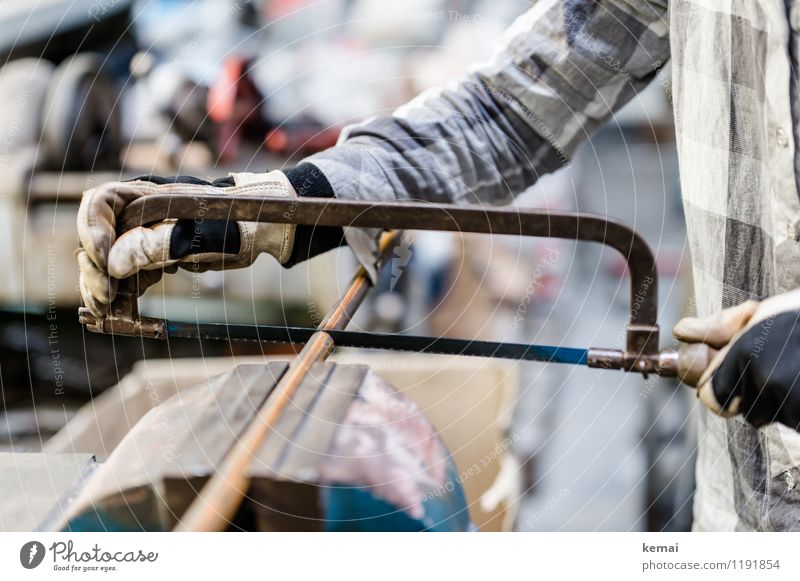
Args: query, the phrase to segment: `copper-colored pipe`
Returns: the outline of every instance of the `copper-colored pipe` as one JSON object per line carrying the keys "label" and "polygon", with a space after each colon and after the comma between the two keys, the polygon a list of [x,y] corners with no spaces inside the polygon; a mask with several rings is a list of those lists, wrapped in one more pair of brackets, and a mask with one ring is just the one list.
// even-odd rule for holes
{"label": "copper-colored pipe", "polygon": [[[319,326],[319,332],[314,334],[291,364],[276,386],[272,395],[266,400],[240,438],[235,441],[233,446],[217,470],[200,490],[173,530],[177,532],[186,531],[217,531],[224,530],[237,511],[249,487],[249,468],[252,460],[268,435],[288,405],[292,396],[315,363],[325,360],[334,348],[334,341],[325,331],[345,328],[371,286],[367,271],[362,266],[351,281],[346,291]],[[382,237],[380,246],[382,256],[386,256],[397,241],[399,232],[389,232]]]}

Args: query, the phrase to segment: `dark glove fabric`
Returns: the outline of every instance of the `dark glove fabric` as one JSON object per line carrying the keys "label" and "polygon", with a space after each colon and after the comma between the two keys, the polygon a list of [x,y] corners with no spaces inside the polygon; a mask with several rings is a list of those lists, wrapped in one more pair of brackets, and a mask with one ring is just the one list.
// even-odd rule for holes
{"label": "dark glove fabric", "polygon": [[800,312],[794,311],[780,314],[758,323],[743,334],[733,345],[720,366],[713,375],[712,384],[717,401],[726,408],[737,395],[742,397],[740,411],[751,424],[758,427],[777,421],[800,432],[800,358]]}
{"label": "dark glove fabric", "polygon": [[[172,234],[170,248],[170,258],[177,259],[193,254],[212,252],[235,254],[239,252],[241,244],[240,234],[237,223],[207,220],[199,221],[184,219],[178,220]],[[343,229],[339,227],[304,225],[297,225],[292,255],[284,266],[288,267],[345,244]],[[284,172],[292,185],[300,197],[310,197],[331,198],[335,197],[332,188],[322,172],[315,165],[304,163]],[[178,183],[197,185],[206,185],[223,188],[235,185],[232,177],[221,178],[211,182],[190,176],[169,176],[142,175],[133,180],[147,181],[159,185]]]}
{"label": "dark glove fabric", "polygon": [[[193,254],[209,252],[218,252],[232,254],[236,254],[240,251],[241,243],[239,228],[235,222],[203,220],[179,219],[172,232],[170,244],[170,259],[178,259]],[[143,175],[136,177],[131,181],[146,181],[159,185],[179,183],[194,185],[205,185],[222,188],[234,185],[233,178],[229,177],[221,178],[211,182],[190,176],[168,176]]]}
{"label": "dark glove fabric", "polygon": [[[295,236],[294,247],[291,255],[284,266],[289,267],[320,254],[341,246],[345,244],[343,228],[338,226],[328,226],[298,225]],[[309,163],[302,163],[294,168],[283,171],[300,197],[334,198],[335,194],[329,182],[320,169]]]}

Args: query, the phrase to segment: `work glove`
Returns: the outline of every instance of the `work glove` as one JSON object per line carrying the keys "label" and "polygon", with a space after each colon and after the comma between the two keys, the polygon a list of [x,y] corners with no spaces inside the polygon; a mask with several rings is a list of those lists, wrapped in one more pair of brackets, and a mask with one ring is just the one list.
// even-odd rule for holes
{"label": "work glove", "polygon": [[291,257],[296,225],[247,222],[231,222],[204,220],[200,214],[193,220],[165,220],[149,227],[137,227],[117,237],[116,218],[129,203],[145,195],[177,193],[188,195],[224,194],[228,195],[255,194],[289,198],[298,196],[283,172],[275,171],[266,174],[238,173],[212,183],[190,177],[165,178],[149,176],[131,181],[107,183],[84,193],[78,213],[78,233],[81,245],[77,255],[80,272],[80,289],[85,306],[97,317],[103,316],[116,295],[117,281],[136,275],[136,288],[140,294],[148,287],[158,282],[164,272],[174,272],[179,266],[197,272],[250,266],[261,253],[269,253],[283,264]]}
{"label": "work glove", "polygon": [[748,422],[759,427],[776,421],[800,431],[800,327],[800,289],[758,302],[751,300],[706,319],[686,318],[678,322],[673,331],[676,338],[687,343],[705,343],[719,350],[697,381],[698,398],[712,411],[724,417],[730,417],[741,413]]}

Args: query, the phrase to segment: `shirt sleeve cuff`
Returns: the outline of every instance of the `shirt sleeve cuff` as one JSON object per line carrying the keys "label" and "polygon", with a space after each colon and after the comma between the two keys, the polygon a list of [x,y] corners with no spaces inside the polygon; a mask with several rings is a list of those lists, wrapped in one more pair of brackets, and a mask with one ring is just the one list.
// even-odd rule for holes
{"label": "shirt sleeve cuff", "polygon": [[[380,257],[379,247],[380,229],[371,229],[346,227],[298,226],[293,253],[286,265],[287,267],[339,246],[346,242],[353,252],[360,264],[364,267],[373,283],[378,281],[378,264]],[[350,189],[343,183],[337,184],[335,172],[327,172],[323,169],[326,160],[320,159],[313,163],[305,162],[284,172],[300,197],[314,197],[348,199],[359,199],[346,195]]]}

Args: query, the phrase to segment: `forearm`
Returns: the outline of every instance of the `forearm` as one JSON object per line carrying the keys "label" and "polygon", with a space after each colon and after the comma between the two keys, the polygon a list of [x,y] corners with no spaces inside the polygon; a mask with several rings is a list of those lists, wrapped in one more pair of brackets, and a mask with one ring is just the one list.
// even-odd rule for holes
{"label": "forearm", "polygon": [[424,94],[390,116],[379,117],[348,128],[339,145],[305,160],[321,169],[338,198],[372,201],[415,200],[460,204],[481,203],[501,204],[509,202],[543,175],[564,165],[567,160],[501,97],[498,92],[476,73],[453,88]]}
{"label": "forearm", "polygon": [[[469,83],[462,83],[457,90],[421,98],[425,102],[411,105],[408,116],[398,115],[380,118],[352,127],[340,145],[306,160],[296,168],[285,172],[300,196],[382,201],[399,200],[425,200],[441,203],[507,203],[545,173],[555,170],[566,162],[566,158],[496,96],[476,74]],[[288,267],[345,243],[342,228],[299,227]]]}
{"label": "forearm", "polygon": [[508,29],[493,60],[447,88],[426,92],[390,115],[377,117],[345,129],[338,146],[306,159],[323,172],[338,198],[368,200],[416,199],[447,203],[506,203],[530,186],[541,176],[566,164],[576,147],[649,83],[669,57],[667,0],[542,0]]}
{"label": "forearm", "polygon": [[[565,165],[576,148],[651,80],[669,55],[665,0],[638,1],[606,0],[567,3],[555,0],[535,6],[510,29],[494,61],[449,88],[425,93],[390,116],[377,117],[346,129],[338,146],[304,160],[319,170],[336,198],[367,201],[424,200],[439,203],[506,203],[537,181],[540,176]],[[347,240],[365,266],[373,257],[377,232],[346,230]]]}

